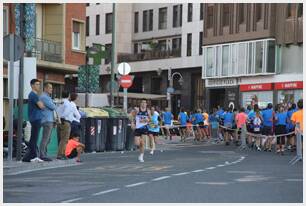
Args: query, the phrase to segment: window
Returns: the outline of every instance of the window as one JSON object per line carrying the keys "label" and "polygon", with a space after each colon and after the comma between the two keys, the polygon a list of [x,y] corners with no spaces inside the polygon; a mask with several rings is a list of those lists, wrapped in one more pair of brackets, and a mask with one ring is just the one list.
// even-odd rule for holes
{"label": "window", "polygon": [[138,33],[138,29],[139,19],[139,12],[135,12],[134,15],[134,32],[137,33]]}
{"label": "window", "polygon": [[188,17],[187,21],[190,22],[192,21],[192,16],[193,4],[192,3],[188,3]]}
{"label": "window", "polygon": [[246,43],[240,43],[239,45],[238,54],[239,58],[238,59],[238,74],[245,74],[246,72],[245,73],[246,67]]}
{"label": "window", "polygon": [[138,43],[134,43],[134,54],[137,54],[138,52]]}
{"label": "window", "polygon": [[244,17],[245,19],[244,13],[245,5],[241,3],[239,5],[239,14],[238,12],[239,18],[239,24],[245,23],[244,22]]}
{"label": "window", "polygon": [[111,62],[111,58],[112,44],[105,44],[105,49],[106,53],[105,64],[109,64]]}
{"label": "window", "polygon": [[167,27],[167,9],[166,7],[164,8],[160,8],[159,11],[159,29],[166,29]]}
{"label": "window", "polygon": [[231,47],[231,67],[230,65],[228,74],[229,76],[232,75],[237,75],[238,73],[238,44],[232,44]]}
{"label": "window", "polygon": [[73,21],[73,30],[72,34],[73,46],[72,48],[78,50],[80,50],[80,23],[75,21]]}
{"label": "window", "polygon": [[251,42],[249,43],[248,44],[248,74],[252,74],[253,60],[253,43]]}
{"label": "window", "polygon": [[302,17],[303,15],[303,3],[299,3],[298,6],[298,17]]}
{"label": "window", "polygon": [[224,4],[223,7],[223,26],[229,26],[229,4]]}
{"label": "window", "polygon": [[179,51],[177,52],[181,53],[181,38],[174,38],[172,41],[172,50]]}
{"label": "window", "polygon": [[161,94],[161,86],[160,86],[162,83],[162,78],[160,77],[152,77],[151,82],[151,93],[154,94]]}
{"label": "window", "polygon": [[177,5],[173,6],[173,25],[174,29],[176,27],[181,27],[182,25],[182,5]]}
{"label": "window", "polygon": [[88,3],[86,3],[86,7],[90,6],[90,4]]}
{"label": "window", "polygon": [[158,43],[158,49],[161,51],[166,51],[167,49],[167,41],[165,40],[159,40]]}
{"label": "window", "polygon": [[274,73],[275,71],[275,58],[276,60],[275,55],[275,41],[270,41],[272,40],[268,41],[268,51],[266,56],[267,58],[267,70],[266,68],[267,73]]}
{"label": "window", "polygon": [[3,98],[8,98],[8,79],[7,78],[3,78]]}
{"label": "window", "polygon": [[8,28],[8,10],[4,8],[3,11],[3,36],[8,34],[9,33]]}
{"label": "window", "polygon": [[222,76],[226,76],[228,75],[229,65],[230,61],[229,63],[229,45],[225,45],[223,46],[222,47]]}
{"label": "window", "polygon": [[199,35],[199,55],[202,55],[202,51],[203,37],[203,32],[200,32]]}
{"label": "window", "polygon": [[263,41],[259,41],[257,42],[256,42],[255,61],[255,73],[262,73],[263,71]]}
{"label": "window", "polygon": [[203,19],[204,10],[203,12],[204,7],[203,9],[204,4],[202,3],[200,3],[200,20],[204,20]]}
{"label": "window", "polygon": [[96,15],[96,35],[99,35],[100,33],[100,15]]}
{"label": "window", "polygon": [[107,34],[112,32],[112,13],[107,13],[105,17],[106,17],[105,20],[105,33]]}
{"label": "window", "polygon": [[150,31],[154,30],[153,29],[153,10],[151,9],[152,10],[147,10],[143,11],[143,32]]}
{"label": "window", "polygon": [[214,62],[214,49],[213,47],[209,47],[208,49],[207,47],[206,58],[206,75],[207,77],[211,77],[213,76]]}
{"label": "window", "polygon": [[289,3],[287,7],[287,18],[292,17],[292,5]]}
{"label": "window", "polygon": [[187,35],[187,56],[191,56],[192,50],[192,35],[193,34],[189,33]]}
{"label": "window", "polygon": [[256,20],[257,22],[261,20],[262,16],[262,4],[258,3],[256,5]]}
{"label": "window", "polygon": [[89,18],[91,17],[87,16],[86,19],[86,36],[89,36],[89,21],[90,23]]}
{"label": "window", "polygon": [[207,24],[207,28],[212,28],[213,26],[213,6],[209,6],[208,9],[208,15]]}

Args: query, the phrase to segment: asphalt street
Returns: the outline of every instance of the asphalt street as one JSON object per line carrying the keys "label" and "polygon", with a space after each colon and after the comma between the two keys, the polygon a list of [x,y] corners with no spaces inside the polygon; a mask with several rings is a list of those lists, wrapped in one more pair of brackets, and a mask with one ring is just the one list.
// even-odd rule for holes
{"label": "asphalt street", "polygon": [[4,175],[3,180],[4,194],[4,203],[19,203],[23,202],[50,203],[70,202],[89,203],[164,203],[216,203],[221,202],[240,203],[244,202],[259,203],[265,202],[270,203],[301,203],[303,199],[303,188],[302,161],[292,166],[287,163],[294,157],[292,153],[287,152],[285,156],[280,156],[270,152],[240,151],[234,146],[185,143],[167,145],[163,152],[158,149],[152,157],[147,150],[144,163],[137,162],[138,153],[134,151],[124,152],[108,152],[85,155],[82,163],[76,166],[34,171],[16,175]]}

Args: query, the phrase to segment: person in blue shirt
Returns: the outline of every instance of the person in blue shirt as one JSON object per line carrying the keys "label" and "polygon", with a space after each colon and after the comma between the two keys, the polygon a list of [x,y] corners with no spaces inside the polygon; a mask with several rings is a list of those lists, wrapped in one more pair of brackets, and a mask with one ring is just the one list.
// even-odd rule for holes
{"label": "person in blue shirt", "polygon": [[169,128],[172,126],[173,115],[170,110],[170,108],[166,108],[166,111],[162,113],[162,117],[163,121],[166,131],[167,136],[166,139],[169,138],[171,139],[169,140],[172,140],[172,136],[171,136]]}
{"label": "person in blue shirt", "polygon": [[233,130],[232,130],[235,117],[234,119],[234,117],[233,108],[231,107],[227,109],[226,110],[223,116],[224,116],[224,127],[226,127],[225,132],[225,145],[229,145],[230,143],[229,144],[230,137],[228,136],[233,135]]}
{"label": "person in blue shirt", "polygon": [[150,112],[151,116],[150,118],[150,122],[148,126],[148,131],[150,142],[150,147],[151,149],[150,154],[153,155],[154,153],[156,141],[157,136],[158,137],[160,130],[159,122],[158,120],[159,116],[157,112],[156,113],[155,108],[156,107],[152,106]]}
{"label": "person in blue shirt", "polygon": [[203,131],[201,130],[204,129],[204,119],[202,114],[201,109],[197,109],[195,116],[194,114],[195,123],[197,126],[198,141],[199,140],[203,140],[205,135]]}
{"label": "person in blue shirt", "polygon": [[272,146],[273,134],[273,130],[272,125],[273,127],[273,121],[275,114],[273,110],[273,106],[272,103],[269,103],[266,109],[262,111],[263,125],[263,127],[262,134],[267,136],[266,140],[265,151],[268,150],[270,153],[272,150]]}
{"label": "person in blue shirt", "polygon": [[[286,129],[287,133],[289,133],[294,132],[295,128],[295,127],[291,120],[292,114],[297,111],[298,111],[296,107],[296,105],[294,102],[289,109],[287,113],[287,120]],[[293,148],[295,144],[295,134],[291,134],[293,135],[288,135],[287,138],[289,144],[288,145],[288,149],[292,151],[293,151]]]}
{"label": "person in blue shirt", "polygon": [[[275,117],[275,134],[278,135],[286,134],[286,127],[287,117],[287,113],[282,105],[280,105],[278,109],[278,112],[276,112]],[[277,153],[281,153],[282,155],[284,154],[285,140],[285,136],[280,136],[282,137],[277,137]]]}
{"label": "person in blue shirt", "polygon": [[248,115],[252,109],[251,105],[248,105],[246,110],[245,111],[246,114]]}
{"label": "person in blue shirt", "polygon": [[45,83],[44,86],[44,91],[42,95],[40,96],[40,100],[44,103],[45,107],[42,111],[42,119],[41,124],[42,122],[43,132],[42,139],[40,145],[40,158],[45,161],[52,161],[52,159],[47,156],[47,147],[50,141],[51,132],[54,127],[55,120],[54,117],[54,112],[56,108],[56,106],[51,98],[52,93],[53,89],[51,83]]}
{"label": "person in blue shirt", "polygon": [[32,90],[29,94],[28,97],[28,113],[29,119],[31,126],[31,135],[29,143],[28,149],[22,160],[24,162],[40,162],[44,161],[42,160],[38,157],[37,145],[38,137],[41,126],[42,115],[42,111],[45,107],[43,103],[39,100],[39,96],[38,95],[40,92],[40,81],[37,79],[31,79],[30,83]]}
{"label": "person in blue shirt", "polygon": [[181,108],[181,110],[179,114],[178,115],[178,119],[180,123],[181,126],[179,132],[180,130],[181,141],[184,142],[186,141],[187,131],[186,124],[187,126],[187,120],[189,119],[186,113],[185,112],[184,108]]}

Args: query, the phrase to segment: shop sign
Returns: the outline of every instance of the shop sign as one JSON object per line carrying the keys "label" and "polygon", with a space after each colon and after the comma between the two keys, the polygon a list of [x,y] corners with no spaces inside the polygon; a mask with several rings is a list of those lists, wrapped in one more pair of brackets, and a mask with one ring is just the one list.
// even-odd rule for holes
{"label": "shop sign", "polygon": [[275,83],[275,89],[278,90],[294,89],[303,89],[303,82],[301,81],[297,81],[295,82],[283,82]]}
{"label": "shop sign", "polygon": [[227,78],[225,79],[206,79],[206,87],[212,87],[229,86],[236,86],[237,84],[237,79],[235,78]]}
{"label": "shop sign", "polygon": [[248,91],[259,91],[272,90],[272,83],[266,83],[264,84],[252,84],[240,85],[240,90],[241,92]]}

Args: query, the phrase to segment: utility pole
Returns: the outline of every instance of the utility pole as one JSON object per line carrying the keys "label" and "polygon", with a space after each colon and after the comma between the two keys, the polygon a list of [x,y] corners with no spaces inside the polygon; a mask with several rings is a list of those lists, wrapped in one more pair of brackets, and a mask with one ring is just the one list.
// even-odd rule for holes
{"label": "utility pole", "polygon": [[[23,108],[24,84],[24,53],[23,51],[20,60],[19,82],[18,99],[18,122],[17,141],[17,148],[16,159],[17,161],[21,160],[21,144],[23,133]],[[20,6],[20,35],[26,46],[26,41],[24,33],[24,26],[25,20],[24,16],[25,12],[25,4],[21,3]]]}
{"label": "utility pole", "polygon": [[115,59],[115,17],[116,13],[115,12],[115,3],[113,3],[112,21],[112,50],[111,57],[112,55],[111,66],[111,70],[110,87],[110,106],[113,107],[114,105],[113,87],[114,75]]}

